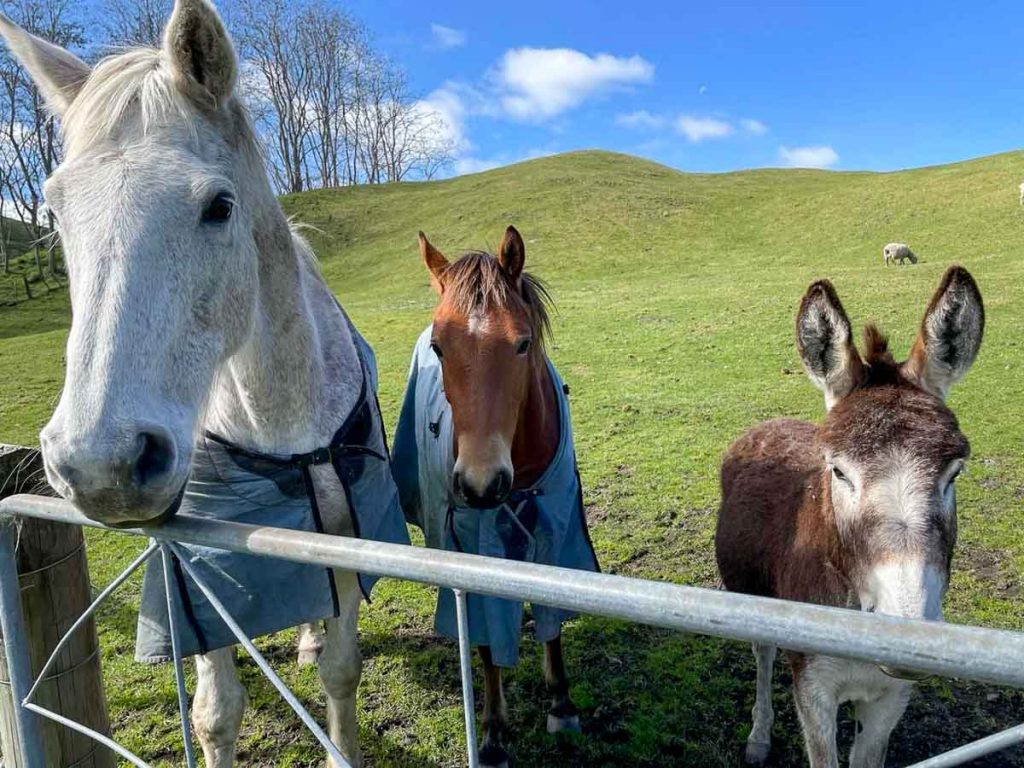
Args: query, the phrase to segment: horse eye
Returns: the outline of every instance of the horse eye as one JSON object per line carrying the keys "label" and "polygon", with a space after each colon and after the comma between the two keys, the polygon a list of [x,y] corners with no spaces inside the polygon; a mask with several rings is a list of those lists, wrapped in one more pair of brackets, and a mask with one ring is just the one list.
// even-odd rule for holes
{"label": "horse eye", "polygon": [[234,205],[234,199],[227,193],[221,192],[213,198],[203,211],[202,218],[203,223],[214,224],[222,224],[228,221],[231,217]]}
{"label": "horse eye", "polygon": [[531,340],[527,338],[522,340],[518,345],[516,350],[516,354],[520,356],[525,355],[528,351],[531,344]]}
{"label": "horse eye", "polygon": [[443,357],[441,349],[436,342],[431,342],[430,347],[431,349],[436,355],[440,360]]}

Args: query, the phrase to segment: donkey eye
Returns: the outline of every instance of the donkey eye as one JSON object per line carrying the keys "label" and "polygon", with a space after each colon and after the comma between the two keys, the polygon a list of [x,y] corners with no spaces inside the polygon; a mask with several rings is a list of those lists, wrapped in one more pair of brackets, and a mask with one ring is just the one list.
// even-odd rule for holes
{"label": "donkey eye", "polygon": [[852,487],[852,483],[848,477],[835,465],[832,465],[832,473],[835,478],[840,481]]}
{"label": "donkey eye", "polygon": [[528,351],[531,344],[531,340],[527,338],[520,341],[516,349],[516,354],[520,356],[525,355]]}
{"label": "donkey eye", "polygon": [[436,355],[440,360],[443,357],[441,349],[436,342],[431,342],[430,347],[431,349]]}
{"label": "donkey eye", "polygon": [[227,192],[221,192],[214,197],[207,205],[203,212],[202,217],[203,223],[212,224],[222,224],[228,221],[231,217],[234,205],[234,200]]}

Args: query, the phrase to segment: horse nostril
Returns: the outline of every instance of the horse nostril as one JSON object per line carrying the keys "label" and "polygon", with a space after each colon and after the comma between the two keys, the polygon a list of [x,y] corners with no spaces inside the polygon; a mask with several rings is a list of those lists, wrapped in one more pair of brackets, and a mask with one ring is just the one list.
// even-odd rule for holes
{"label": "horse nostril", "polygon": [[486,493],[487,497],[497,503],[504,501],[507,497],[511,489],[512,481],[510,473],[504,470],[500,470],[491,481]]}
{"label": "horse nostril", "polygon": [[151,432],[142,432],[138,438],[139,450],[133,470],[135,483],[140,487],[157,483],[172,471],[173,467],[175,454],[173,444],[167,436]]}
{"label": "horse nostril", "polygon": [[454,494],[458,497],[464,496],[463,495],[462,476],[460,471],[454,471],[452,477],[452,489]]}

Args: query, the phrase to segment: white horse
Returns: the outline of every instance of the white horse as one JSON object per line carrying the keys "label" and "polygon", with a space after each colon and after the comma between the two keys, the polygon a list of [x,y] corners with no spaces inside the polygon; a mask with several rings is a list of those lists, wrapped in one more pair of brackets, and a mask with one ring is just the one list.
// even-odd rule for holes
{"label": "white horse", "polygon": [[[48,478],[53,487],[93,519],[119,526],[152,523],[172,508],[188,477],[195,436],[205,429],[253,450],[286,455],[324,447],[359,397],[363,374],[349,327],[304,243],[293,234],[270,186],[248,118],[235,92],[238,60],[215,9],[204,0],[177,0],[160,50],[138,49],[112,56],[92,68],[67,51],[31,35],[0,15],[0,32],[62,122],[65,159],[46,183],[46,202],[58,218],[69,274],[73,319],[66,354],[66,377],[61,400],[40,437]],[[325,637],[304,626],[301,646],[306,660],[319,653],[319,672],[327,695],[328,734],[353,766],[362,762],[357,742],[356,691],[362,670],[356,632],[360,595],[354,574],[337,572],[340,618],[328,620]],[[191,716],[209,768],[231,767],[245,703],[234,662],[234,648],[197,657],[198,682]],[[329,533],[352,532],[346,497],[330,465],[312,467],[315,493]]]}

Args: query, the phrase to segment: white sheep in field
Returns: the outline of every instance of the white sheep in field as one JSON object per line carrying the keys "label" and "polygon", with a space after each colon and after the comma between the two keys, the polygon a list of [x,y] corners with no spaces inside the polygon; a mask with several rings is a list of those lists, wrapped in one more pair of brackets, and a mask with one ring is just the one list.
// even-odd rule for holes
{"label": "white sheep in field", "polygon": [[916,264],[918,260],[917,256],[913,253],[908,245],[894,242],[886,245],[883,249],[883,262],[887,267],[890,263],[897,264],[895,263],[903,264],[906,260],[912,264]]}
{"label": "white sheep in field", "polygon": [[1019,186],[1019,201],[1021,206],[1024,207],[1024,181]]}

